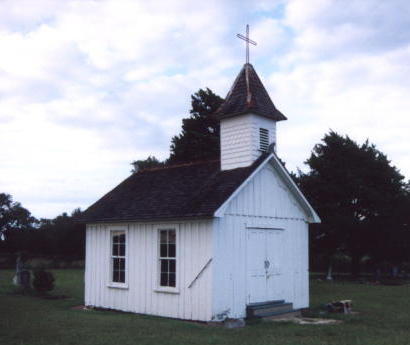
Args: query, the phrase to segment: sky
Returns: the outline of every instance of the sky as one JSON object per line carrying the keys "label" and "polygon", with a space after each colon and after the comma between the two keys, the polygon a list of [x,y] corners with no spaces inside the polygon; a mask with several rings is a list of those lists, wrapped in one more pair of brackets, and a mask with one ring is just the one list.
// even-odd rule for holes
{"label": "sky", "polygon": [[244,42],[235,37],[237,33],[245,33],[246,24],[250,24],[250,37],[259,44],[251,48],[250,59],[276,106],[289,119],[278,124],[278,154],[286,163],[289,170],[307,169],[303,162],[308,158],[313,147],[331,130],[350,137],[360,143],[367,139],[386,155],[406,178],[410,178],[410,6],[409,0],[381,1],[377,0],[343,1],[334,0],[208,1],[48,0],[1,0],[0,9],[0,191],[11,195],[38,218],[51,218],[79,207],[85,209],[129,175],[132,161],[154,155],[162,160],[168,157],[171,137],[180,132],[182,118],[189,116],[190,95],[206,86],[224,98],[245,60]]}

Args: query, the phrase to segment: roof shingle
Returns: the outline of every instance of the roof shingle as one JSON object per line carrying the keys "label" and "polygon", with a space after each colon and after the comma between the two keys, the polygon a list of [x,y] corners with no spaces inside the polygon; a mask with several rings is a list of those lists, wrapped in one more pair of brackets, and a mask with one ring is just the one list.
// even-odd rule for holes
{"label": "roof shingle", "polygon": [[252,113],[272,119],[276,121],[286,120],[287,118],[278,110],[277,110],[252,65],[246,62],[234,82],[229,92],[226,97],[225,101],[215,113],[221,118],[231,117],[249,113]]}
{"label": "roof shingle", "polygon": [[142,171],[134,174],[129,177],[91,206],[83,214],[80,221],[87,222],[134,221],[161,219],[212,217],[216,211],[229,197],[264,160],[269,154],[265,153],[250,166],[224,171],[220,171],[220,161],[202,162]]}

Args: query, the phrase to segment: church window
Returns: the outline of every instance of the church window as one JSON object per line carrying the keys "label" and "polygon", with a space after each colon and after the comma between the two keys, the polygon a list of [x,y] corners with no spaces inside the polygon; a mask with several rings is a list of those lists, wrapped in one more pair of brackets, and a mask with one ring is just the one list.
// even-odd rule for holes
{"label": "church window", "polygon": [[159,232],[159,281],[161,287],[176,287],[176,229],[160,229]]}
{"label": "church window", "polygon": [[269,147],[269,130],[264,128],[260,128],[259,131],[259,135],[260,143],[259,147],[261,151],[267,151]]}
{"label": "church window", "polygon": [[111,258],[111,278],[113,283],[125,283],[126,279],[126,236],[125,231],[112,231],[111,236],[112,241]]}

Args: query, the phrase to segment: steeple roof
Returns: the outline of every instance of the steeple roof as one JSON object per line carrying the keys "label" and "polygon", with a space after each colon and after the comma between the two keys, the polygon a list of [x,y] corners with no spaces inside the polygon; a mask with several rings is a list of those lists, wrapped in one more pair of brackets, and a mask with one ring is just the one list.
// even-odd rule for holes
{"label": "steeple roof", "polygon": [[277,110],[252,65],[246,62],[234,82],[229,92],[226,97],[225,101],[215,113],[221,118],[233,117],[244,114],[251,113],[266,117],[277,121],[286,120],[287,118],[278,110]]}

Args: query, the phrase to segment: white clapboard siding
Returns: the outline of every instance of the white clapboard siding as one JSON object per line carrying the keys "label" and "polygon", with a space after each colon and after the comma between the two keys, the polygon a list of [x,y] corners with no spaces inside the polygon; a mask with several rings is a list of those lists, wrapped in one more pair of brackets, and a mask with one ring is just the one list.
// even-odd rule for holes
{"label": "white clapboard siding", "polygon": [[213,281],[213,313],[215,317],[227,313],[226,317],[239,318],[245,317],[247,300],[247,277],[246,262],[247,248],[246,244],[247,236],[247,228],[253,227],[271,229],[283,229],[283,247],[281,252],[284,256],[282,270],[286,279],[285,298],[287,302],[292,302],[296,309],[309,306],[308,265],[308,229],[307,216],[289,190],[271,165],[267,164],[264,168],[255,175],[235,198],[234,197],[226,209],[224,216],[215,220]]}
{"label": "white clapboard siding", "polygon": [[[212,257],[212,234],[213,230],[211,220],[201,221],[184,221],[172,223],[138,223],[116,224],[87,224],[86,246],[85,305],[162,316],[185,319],[209,321],[212,316],[211,282],[213,265],[212,261],[190,288],[189,286],[201,270]],[[157,292],[157,271],[158,255],[157,233],[159,227],[177,227],[177,283],[178,293]],[[127,233],[126,248],[127,283],[128,289],[109,287],[110,275],[110,230],[125,229]]]}
{"label": "white clapboard siding", "polygon": [[221,133],[220,137],[221,143],[221,170],[227,170],[242,167],[249,166],[260,156],[261,152],[259,149],[259,128],[264,128],[269,130],[269,144],[276,143],[276,122],[267,118],[252,114],[248,114],[230,118],[220,120],[220,127]]}

